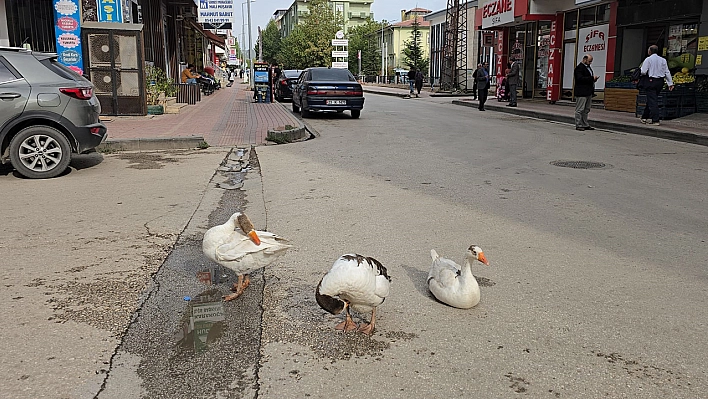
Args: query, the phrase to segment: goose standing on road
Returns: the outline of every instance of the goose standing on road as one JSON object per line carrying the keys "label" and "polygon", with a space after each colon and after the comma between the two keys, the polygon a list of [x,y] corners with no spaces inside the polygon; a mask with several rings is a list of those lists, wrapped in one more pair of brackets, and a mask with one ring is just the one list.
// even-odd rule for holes
{"label": "goose standing on road", "polygon": [[267,231],[256,231],[250,219],[243,213],[235,212],[226,223],[212,227],[204,235],[202,245],[203,253],[211,260],[223,266],[232,270],[238,275],[238,279],[234,286],[235,293],[225,296],[223,300],[228,301],[235,299],[242,294],[245,288],[250,284],[249,273],[271,264],[290,247],[287,240]]}
{"label": "goose standing on road", "polygon": [[[335,316],[345,310],[346,314],[345,321],[338,324],[335,328],[346,332],[354,329],[369,335],[373,334],[375,327],[376,308],[383,303],[389,292],[391,278],[388,276],[386,268],[376,259],[355,254],[347,254],[341,256],[333,265],[330,270],[322,279],[316,289],[316,301],[322,308]],[[371,318],[370,323],[359,326],[353,322],[350,312],[350,307],[358,312],[371,312]]]}
{"label": "goose standing on road", "polygon": [[467,251],[464,267],[459,265],[453,261],[439,256],[435,250],[431,250],[432,264],[428,278],[428,285],[431,292],[438,300],[453,307],[465,309],[471,308],[478,304],[480,300],[480,290],[477,282],[470,269],[470,263],[475,260],[489,266],[489,264],[481,248],[475,245],[471,245]]}

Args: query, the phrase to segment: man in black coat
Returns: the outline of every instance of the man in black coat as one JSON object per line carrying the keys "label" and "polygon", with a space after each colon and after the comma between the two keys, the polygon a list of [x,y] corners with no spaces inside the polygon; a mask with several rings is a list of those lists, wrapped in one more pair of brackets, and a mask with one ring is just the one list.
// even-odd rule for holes
{"label": "man in black coat", "polygon": [[476,71],[476,81],[478,90],[479,104],[479,111],[485,111],[484,105],[487,99],[488,92],[490,87],[490,78],[489,73],[487,69],[488,63],[481,64]]}
{"label": "man in black coat", "polygon": [[592,97],[594,93],[594,86],[599,77],[594,75],[591,65],[593,59],[592,55],[586,54],[578,65],[574,71],[574,78],[575,82],[574,93],[576,99],[575,120],[576,130],[584,131],[585,130],[595,130],[588,124],[588,115],[591,107]]}

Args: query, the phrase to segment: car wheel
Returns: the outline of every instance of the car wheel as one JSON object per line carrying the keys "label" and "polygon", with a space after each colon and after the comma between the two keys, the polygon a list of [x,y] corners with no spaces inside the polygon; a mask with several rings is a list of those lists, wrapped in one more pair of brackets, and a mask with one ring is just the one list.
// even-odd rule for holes
{"label": "car wheel", "polygon": [[66,137],[57,129],[47,126],[31,126],[22,130],[14,136],[10,144],[10,159],[13,166],[20,174],[28,178],[38,179],[55,177],[65,171],[71,160],[71,146]]}
{"label": "car wheel", "polygon": [[292,105],[292,110],[294,113],[298,113],[300,111],[298,106],[296,104],[293,98]]}
{"label": "car wheel", "polygon": [[351,110],[351,112],[352,118],[356,119],[360,117],[361,111],[362,110]]}

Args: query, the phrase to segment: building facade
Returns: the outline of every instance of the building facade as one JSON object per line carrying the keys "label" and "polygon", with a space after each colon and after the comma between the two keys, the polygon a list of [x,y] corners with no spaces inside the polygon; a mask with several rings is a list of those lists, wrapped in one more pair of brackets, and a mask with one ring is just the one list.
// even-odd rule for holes
{"label": "building facade", "polygon": [[[339,1],[330,1],[328,2],[335,13],[339,14],[343,18],[345,34],[352,27],[362,24],[369,18],[373,18],[373,14],[370,10],[372,4],[374,0],[341,0]],[[285,13],[281,16],[281,37],[288,37],[298,24],[302,23],[303,18],[309,15],[308,3],[307,0],[295,0]]]}

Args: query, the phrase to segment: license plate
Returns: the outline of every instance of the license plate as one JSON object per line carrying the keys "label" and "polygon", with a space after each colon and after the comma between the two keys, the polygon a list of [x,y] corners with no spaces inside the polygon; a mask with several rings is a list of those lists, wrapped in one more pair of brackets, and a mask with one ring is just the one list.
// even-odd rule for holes
{"label": "license plate", "polygon": [[329,105],[346,105],[346,100],[326,100],[326,104]]}

